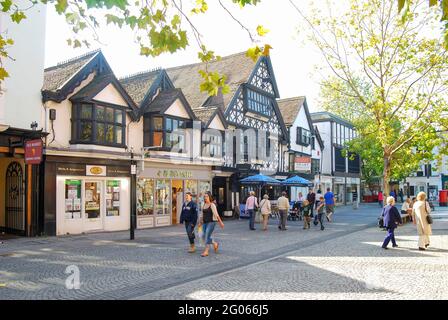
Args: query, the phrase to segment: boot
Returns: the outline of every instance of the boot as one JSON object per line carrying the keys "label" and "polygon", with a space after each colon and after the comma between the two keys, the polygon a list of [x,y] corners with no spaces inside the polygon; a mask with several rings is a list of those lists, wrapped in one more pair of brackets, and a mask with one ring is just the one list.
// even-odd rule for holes
{"label": "boot", "polygon": [[193,253],[196,252],[196,249],[194,244],[192,244],[191,243],[190,248],[188,251],[189,253]]}

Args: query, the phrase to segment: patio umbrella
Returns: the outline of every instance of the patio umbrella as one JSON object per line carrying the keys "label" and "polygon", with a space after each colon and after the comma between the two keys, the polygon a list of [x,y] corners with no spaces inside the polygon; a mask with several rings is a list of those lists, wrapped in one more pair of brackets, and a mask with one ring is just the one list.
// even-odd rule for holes
{"label": "patio umbrella", "polygon": [[308,180],[296,175],[296,176],[291,177],[281,182],[281,185],[286,186],[297,186],[308,187],[312,186],[312,183]]}
{"label": "patio umbrella", "polygon": [[268,185],[280,185],[281,183],[280,181],[268,176],[266,176],[262,174],[256,174],[258,175],[251,176],[240,180],[241,185],[242,184],[253,185],[257,185],[260,187],[259,190],[259,198],[261,198],[261,187]]}

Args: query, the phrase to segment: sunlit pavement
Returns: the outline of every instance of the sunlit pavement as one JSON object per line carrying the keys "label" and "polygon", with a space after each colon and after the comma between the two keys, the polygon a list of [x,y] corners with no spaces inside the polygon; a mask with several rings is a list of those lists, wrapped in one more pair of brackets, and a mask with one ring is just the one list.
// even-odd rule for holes
{"label": "sunlit pavement", "polygon": [[[289,227],[285,232],[278,231],[275,220],[271,222],[269,231],[249,231],[247,220],[239,221],[226,221],[225,230],[217,229],[216,238],[221,244],[219,254],[211,252],[210,257],[200,258],[200,250],[194,254],[187,254],[187,239],[182,226],[136,231],[136,241],[130,241],[128,232],[101,233],[78,236],[4,240],[0,247],[0,299],[231,299],[448,299],[448,209],[436,208],[434,232],[430,249],[424,252],[418,251],[416,230],[411,223],[401,227],[397,232],[398,249],[384,250],[379,248],[385,233],[374,226],[380,210],[376,205],[368,204],[354,210],[350,207],[340,207],[336,209],[335,222],[326,224],[324,232],[313,226],[311,230],[302,230],[302,223],[298,221],[288,221]],[[71,275],[65,273],[67,266],[76,266],[80,272],[80,289],[66,289],[66,279]]]}

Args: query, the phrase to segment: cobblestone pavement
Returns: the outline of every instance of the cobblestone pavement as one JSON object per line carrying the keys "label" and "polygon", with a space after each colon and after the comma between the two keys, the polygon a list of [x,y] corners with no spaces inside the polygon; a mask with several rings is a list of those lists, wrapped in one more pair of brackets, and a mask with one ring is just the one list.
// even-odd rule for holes
{"label": "cobblestone pavement", "polygon": [[[448,221],[436,218],[434,235],[432,239],[433,249],[423,253],[414,250],[416,246],[415,230],[409,224],[398,231],[399,249],[384,251],[378,247],[385,234],[373,227],[380,209],[372,205],[365,205],[356,210],[346,207],[337,208],[334,223],[328,223],[324,232],[317,228],[302,230],[301,222],[291,221],[287,232],[280,232],[272,221],[268,232],[249,231],[247,221],[227,221],[224,230],[217,229],[216,238],[221,243],[220,252],[205,258],[199,257],[200,250],[195,254],[187,254],[187,241],[183,226],[177,226],[148,230],[138,230],[134,241],[128,240],[129,232],[100,233],[76,236],[37,238],[24,238],[5,240],[0,246],[0,299],[197,299],[214,297],[228,299],[376,298],[396,297],[405,298],[429,298],[447,298],[448,240],[445,235]],[[71,265],[79,267],[81,284],[79,290],[68,290],[65,285],[67,275],[64,270]],[[380,272],[391,269],[399,272],[390,272],[384,277]]]}

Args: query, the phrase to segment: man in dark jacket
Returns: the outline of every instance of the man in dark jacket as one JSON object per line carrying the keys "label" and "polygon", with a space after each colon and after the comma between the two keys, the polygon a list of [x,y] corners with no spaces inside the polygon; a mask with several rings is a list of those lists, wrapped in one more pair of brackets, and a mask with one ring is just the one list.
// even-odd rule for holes
{"label": "man in dark jacket", "polygon": [[391,240],[393,247],[398,247],[395,240],[394,233],[395,228],[397,228],[399,224],[402,224],[401,216],[398,210],[394,205],[395,201],[394,197],[390,196],[387,199],[387,205],[383,208],[383,212],[382,214],[384,223],[384,227],[385,227],[387,231],[387,235],[383,243],[382,248],[387,249],[387,246]]}
{"label": "man in dark jacket", "polygon": [[307,194],[307,199],[310,205],[310,216],[313,217],[313,210],[315,203],[316,199],[316,195],[313,189],[310,189],[308,195]]}
{"label": "man in dark jacket", "polygon": [[182,207],[182,210],[180,218],[180,224],[185,222],[185,226],[187,234],[190,244],[190,248],[188,251],[189,253],[193,253],[196,251],[194,242],[195,238],[195,234],[194,232],[195,226],[197,222],[198,216],[198,210],[197,205],[192,199],[192,195],[189,191],[185,195],[185,201]]}

